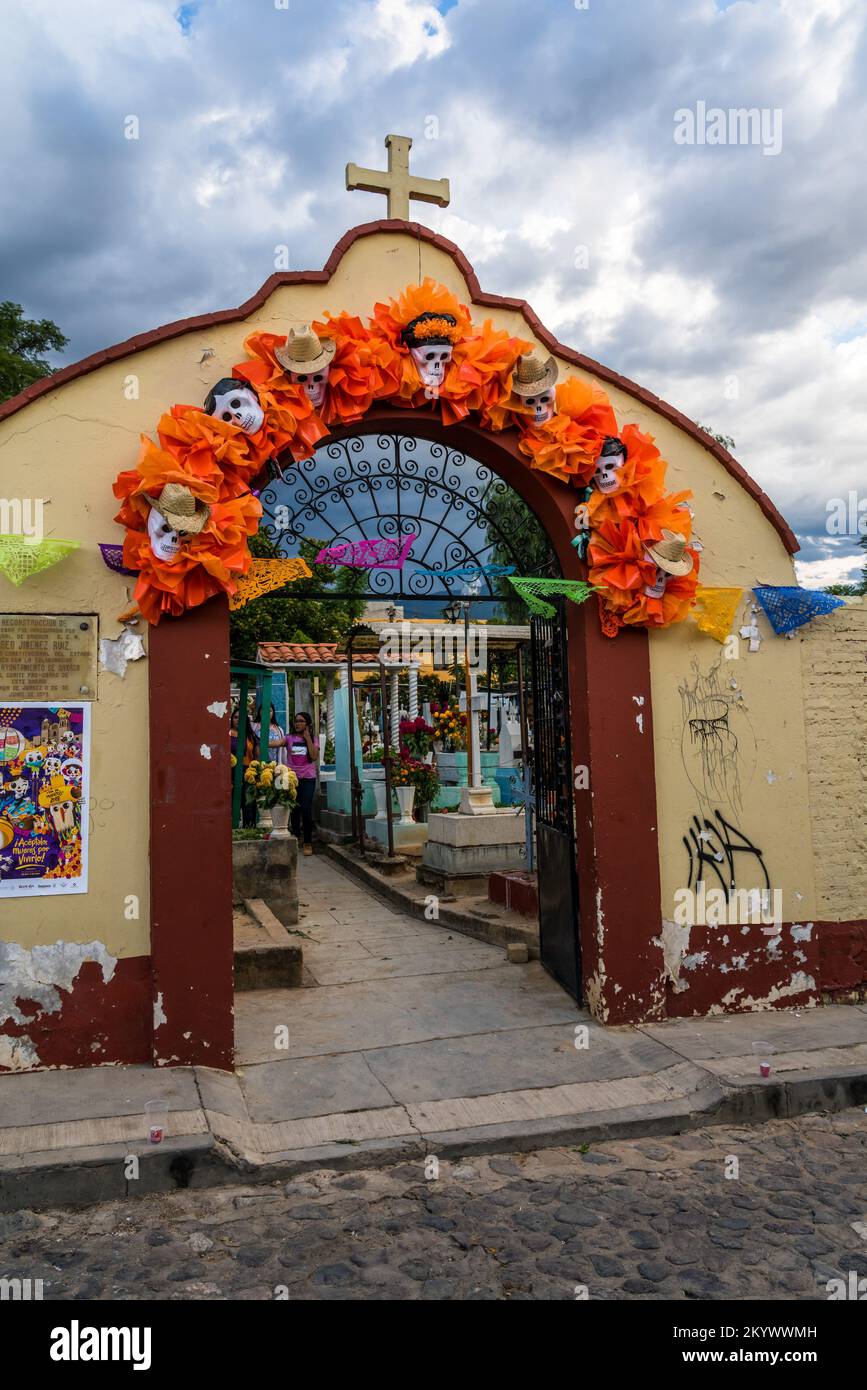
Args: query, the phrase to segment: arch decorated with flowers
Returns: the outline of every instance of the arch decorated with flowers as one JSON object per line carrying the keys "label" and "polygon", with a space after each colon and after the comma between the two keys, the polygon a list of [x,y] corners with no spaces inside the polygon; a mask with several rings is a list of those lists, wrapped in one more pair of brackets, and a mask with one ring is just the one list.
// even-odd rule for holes
{"label": "arch decorated with flowers", "polygon": [[123,566],[138,575],[133,599],[152,625],[166,615],[177,616],[223,591],[231,598],[252,564],[249,542],[263,517],[256,487],[271,464],[278,472],[280,456],[307,460],[335,428],[358,424],[377,403],[411,410],[435,408],[445,428],[468,419],[492,434],[516,428],[525,464],[576,490],[574,545],[598,594],[602,630],[612,637],[624,626],[662,628],[683,620],[696,600],[700,548],[693,534],[689,491],[666,492],[666,464],[652,437],[631,423],[620,427],[609,397],[599,385],[573,375],[559,382],[556,362],[488,320],[474,324],[469,308],[443,285],[427,278],[386,303],[376,303],[367,321],[344,312],[295,328],[285,335],[254,331],[244,342],[246,357],[215,383],[202,406],[176,404],[158,420],[155,440],[143,435],[137,465],[117,477],[113,491],[122,505],[115,519],[124,527]]}

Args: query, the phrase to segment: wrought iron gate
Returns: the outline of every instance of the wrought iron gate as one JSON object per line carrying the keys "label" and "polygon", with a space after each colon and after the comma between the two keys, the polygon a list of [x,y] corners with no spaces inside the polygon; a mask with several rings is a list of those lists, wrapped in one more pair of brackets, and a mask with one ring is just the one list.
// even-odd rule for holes
{"label": "wrought iron gate", "polygon": [[532,727],[532,761],[536,808],[537,877],[539,902],[541,959],[544,966],[577,1001],[581,1000],[581,979],[573,795],[571,731],[570,727],[565,617],[561,598],[555,619],[531,617]]}

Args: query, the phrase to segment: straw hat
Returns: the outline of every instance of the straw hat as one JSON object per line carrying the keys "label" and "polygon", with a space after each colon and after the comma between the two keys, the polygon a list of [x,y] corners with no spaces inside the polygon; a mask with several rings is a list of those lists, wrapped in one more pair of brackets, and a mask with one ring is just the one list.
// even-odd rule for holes
{"label": "straw hat", "polygon": [[151,504],[172,528],[172,530],[192,534],[199,534],[208,522],[211,508],[197,500],[186,486],[175,483],[166,483],[157,499],[149,498]]}
{"label": "straw hat", "polygon": [[336,351],[336,342],[332,339],[320,339],[309,324],[304,324],[298,330],[294,329],[290,330],[285,346],[274,348],[275,357],[286,370],[303,374],[312,374],[330,365]]}
{"label": "straw hat", "polygon": [[545,359],[539,353],[534,352],[518,357],[511,388],[515,394],[521,397],[533,396],[547,390],[556,384],[558,377],[558,367],[552,355]]}
{"label": "straw hat", "polygon": [[687,541],[682,535],[663,528],[661,541],[647,544],[647,551],[658,567],[668,574],[674,576],[684,576],[692,572],[694,565],[693,557],[686,553]]}

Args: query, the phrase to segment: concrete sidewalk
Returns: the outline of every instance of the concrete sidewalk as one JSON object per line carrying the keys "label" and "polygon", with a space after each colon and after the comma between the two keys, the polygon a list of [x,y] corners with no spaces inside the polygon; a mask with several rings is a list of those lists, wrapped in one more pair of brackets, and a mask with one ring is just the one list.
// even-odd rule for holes
{"label": "concrete sidewalk", "polygon": [[[867,1103],[867,1005],[770,1012],[604,1029],[570,999],[537,963],[509,965],[502,949],[400,914],[372,896],[323,858],[302,865],[305,989],[250,991],[236,999],[237,1073],[231,1075],[204,1069],[109,1068],[0,1076],[0,1208],[105,1200],[140,1193],[288,1176],[305,1168],[366,1166],[436,1153],[447,1157],[676,1132],[713,1123],[746,1122]],[[166,1141],[157,1147],[146,1143],[145,1102],[163,1098],[169,1111]],[[774,1045],[771,1077],[762,1079],[751,1044],[760,1040]]]}

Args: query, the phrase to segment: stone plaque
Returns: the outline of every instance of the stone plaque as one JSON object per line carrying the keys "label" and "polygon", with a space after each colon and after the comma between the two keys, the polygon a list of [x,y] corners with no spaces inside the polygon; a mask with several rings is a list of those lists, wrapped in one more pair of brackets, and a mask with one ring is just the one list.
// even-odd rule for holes
{"label": "stone plaque", "polygon": [[98,617],[91,614],[70,614],[0,613],[0,701],[41,700],[50,703],[66,701],[91,701],[96,699]]}

